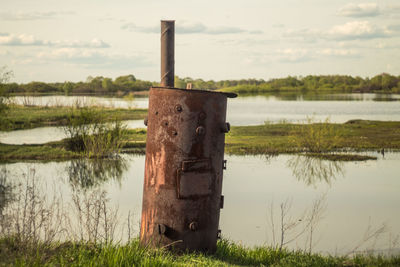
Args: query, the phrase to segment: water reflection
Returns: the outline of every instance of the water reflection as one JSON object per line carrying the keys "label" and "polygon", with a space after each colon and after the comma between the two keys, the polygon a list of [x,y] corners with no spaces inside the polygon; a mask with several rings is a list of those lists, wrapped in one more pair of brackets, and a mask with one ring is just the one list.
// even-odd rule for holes
{"label": "water reflection", "polygon": [[400,101],[400,96],[393,94],[384,94],[362,93],[334,93],[328,91],[323,93],[315,92],[310,92],[304,93],[294,92],[268,93],[253,95],[255,94],[240,94],[239,96],[244,98],[251,97],[260,96],[268,100],[273,101]]}
{"label": "water reflection", "polygon": [[83,189],[87,189],[98,186],[109,180],[115,180],[120,185],[124,173],[128,167],[127,160],[123,158],[119,157],[118,158],[108,159],[86,159],[84,158],[70,161],[66,169],[68,176],[70,184],[75,188]]}
{"label": "water reflection", "polygon": [[1,219],[3,215],[3,211],[7,205],[12,199],[13,196],[12,191],[13,187],[11,183],[7,180],[8,176],[8,172],[6,168],[6,167],[3,166],[0,170],[0,217]]}
{"label": "water reflection", "polygon": [[339,175],[344,176],[344,167],[342,162],[336,161],[323,160],[318,158],[302,155],[298,155],[292,157],[287,160],[287,165],[292,171],[293,176],[297,178],[297,180],[302,181],[308,186],[313,185],[315,188],[319,182],[325,182],[330,186],[333,180],[335,180]]}

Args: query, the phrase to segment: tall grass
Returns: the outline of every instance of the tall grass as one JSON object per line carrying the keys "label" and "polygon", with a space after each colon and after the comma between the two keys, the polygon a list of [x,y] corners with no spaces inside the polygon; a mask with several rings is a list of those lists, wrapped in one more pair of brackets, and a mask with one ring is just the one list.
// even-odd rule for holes
{"label": "tall grass", "polygon": [[317,122],[313,117],[307,117],[306,122],[299,127],[293,127],[292,134],[293,138],[292,141],[301,151],[318,153],[330,151],[338,146],[341,142],[342,138],[342,134],[340,130],[340,125],[330,123],[329,117],[323,121]]}
{"label": "tall grass", "polygon": [[111,122],[106,123],[106,119],[100,111],[86,107],[81,107],[79,108],[73,107],[67,119],[68,121],[66,125],[62,127],[68,138],[67,143],[67,148],[73,151],[81,152],[89,157],[111,157],[117,154],[120,150],[123,144],[123,138],[126,134],[126,126],[124,126],[122,122],[117,119],[110,123]]}

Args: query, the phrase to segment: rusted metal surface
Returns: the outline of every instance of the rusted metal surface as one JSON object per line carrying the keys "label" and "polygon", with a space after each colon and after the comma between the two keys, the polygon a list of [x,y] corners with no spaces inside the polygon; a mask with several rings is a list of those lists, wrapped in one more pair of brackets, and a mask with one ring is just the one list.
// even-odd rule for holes
{"label": "rusted metal surface", "polygon": [[161,21],[161,87],[174,87],[174,47],[175,39],[174,41],[175,27],[175,21],[169,20]]}
{"label": "rusted metal surface", "polygon": [[218,229],[220,210],[223,206],[222,188],[223,170],[226,166],[224,158],[224,147],[225,133],[229,130],[229,126],[226,122],[226,113],[227,97],[237,96],[233,94],[205,91],[158,87],[150,89],[147,127],[145,174],[140,239],[142,244],[158,247],[169,247],[174,249],[204,251],[213,252],[216,248],[216,242],[220,233]]}

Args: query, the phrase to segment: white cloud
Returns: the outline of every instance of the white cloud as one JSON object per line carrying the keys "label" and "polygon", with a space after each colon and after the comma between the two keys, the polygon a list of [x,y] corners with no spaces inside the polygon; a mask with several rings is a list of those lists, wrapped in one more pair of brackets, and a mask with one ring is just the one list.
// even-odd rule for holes
{"label": "white cloud", "polygon": [[393,24],[395,25],[390,25],[388,28],[390,31],[400,33],[400,24]]}
{"label": "white cloud", "polygon": [[384,13],[386,19],[387,18],[396,18],[396,19],[400,17],[400,5],[398,4],[394,5],[392,4],[393,5],[388,5],[384,8],[382,13]]}
{"label": "white cloud", "polygon": [[103,48],[107,48],[111,46],[100,39],[93,39],[88,42],[76,40],[72,41],[65,40],[63,41],[58,40],[54,41],[44,40],[38,39],[32,35],[22,34],[17,35],[15,34],[2,33],[0,36],[0,45],[7,46],[44,46],[67,47],[72,47]]}
{"label": "white cloud", "polygon": [[59,16],[66,15],[70,15],[75,14],[75,13],[71,11],[67,11],[65,12],[14,12],[6,13],[4,12],[0,13],[0,20],[22,21],[33,20],[40,20],[53,19]]}
{"label": "white cloud", "polygon": [[59,48],[51,51],[41,52],[36,55],[36,58],[40,61],[45,62],[49,61],[62,62],[74,65],[78,65],[85,68],[98,68],[96,69],[104,68],[121,69],[142,67],[154,65],[148,59],[143,56],[135,55],[130,55],[114,53],[108,53],[103,50],[84,49],[74,48]]}
{"label": "white cloud", "polygon": [[400,25],[380,26],[374,25],[367,21],[353,21],[343,24],[334,26],[330,29],[325,31],[316,29],[288,30],[282,36],[296,41],[311,42],[315,42],[319,40],[335,40],[339,41],[350,40],[378,39],[379,38],[392,38],[397,37],[400,33]]}
{"label": "white cloud", "polygon": [[325,56],[342,57],[348,58],[353,57],[358,57],[360,56],[359,53],[354,50],[350,49],[344,49],[330,48],[326,48],[317,51],[317,54]]}
{"label": "white cloud", "polygon": [[377,38],[390,37],[390,32],[385,28],[378,27],[374,25],[367,21],[351,21],[353,22],[348,22],[342,25],[337,25],[331,28],[327,33],[327,37],[331,39],[347,40],[362,39],[372,39]]}
{"label": "white cloud", "polygon": [[17,46],[47,46],[52,44],[49,41],[45,40],[40,40],[36,39],[33,35],[22,34],[18,35],[12,34],[4,34],[0,36],[0,45]]}
{"label": "white cloud", "polygon": [[341,16],[352,17],[374,17],[380,15],[380,10],[377,4],[375,3],[360,3],[358,4],[350,3],[339,10],[338,14]]}
{"label": "white cloud", "polygon": [[83,48],[87,47],[88,48],[109,48],[110,46],[109,44],[99,39],[95,38],[88,42],[81,41],[77,40],[71,41],[56,41],[52,43],[56,46],[63,47],[68,47]]}
{"label": "white cloud", "polygon": [[323,31],[314,29],[307,29],[295,30],[289,29],[283,33],[283,37],[293,39],[297,41],[310,42],[315,42],[323,37],[324,34]]}
{"label": "white cloud", "polygon": [[312,57],[310,53],[307,49],[295,48],[288,48],[284,49],[280,49],[276,50],[276,53],[278,57],[278,60],[282,62],[292,62],[290,63],[303,62],[308,61],[312,59]]}
{"label": "white cloud", "polygon": [[[207,34],[214,35],[231,34],[246,33],[255,34],[259,34],[263,31],[255,30],[247,30],[236,27],[218,26],[220,27],[209,27],[201,23],[191,23],[183,21],[176,25],[175,34]],[[133,23],[128,23],[121,26],[121,29],[145,33],[160,33],[160,26],[152,26],[148,27],[138,26]]]}

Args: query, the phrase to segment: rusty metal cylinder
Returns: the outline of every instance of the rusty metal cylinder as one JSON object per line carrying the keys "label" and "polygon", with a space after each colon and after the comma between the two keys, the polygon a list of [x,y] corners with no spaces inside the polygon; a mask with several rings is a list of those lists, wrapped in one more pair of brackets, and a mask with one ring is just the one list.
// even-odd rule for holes
{"label": "rusty metal cylinder", "polygon": [[174,87],[174,64],[175,64],[174,60],[175,28],[175,21],[169,20],[161,21],[161,87]]}
{"label": "rusty metal cylinder", "polygon": [[225,122],[226,116],[227,97],[235,97],[235,94],[196,90],[190,90],[158,87],[150,89],[147,128],[145,171],[140,238],[141,244],[157,247],[168,247],[181,250],[214,252],[216,248],[216,243],[219,232],[218,228],[219,224],[220,210],[223,205],[222,187],[223,171],[225,167],[224,154],[225,133],[229,130],[229,124]]}

